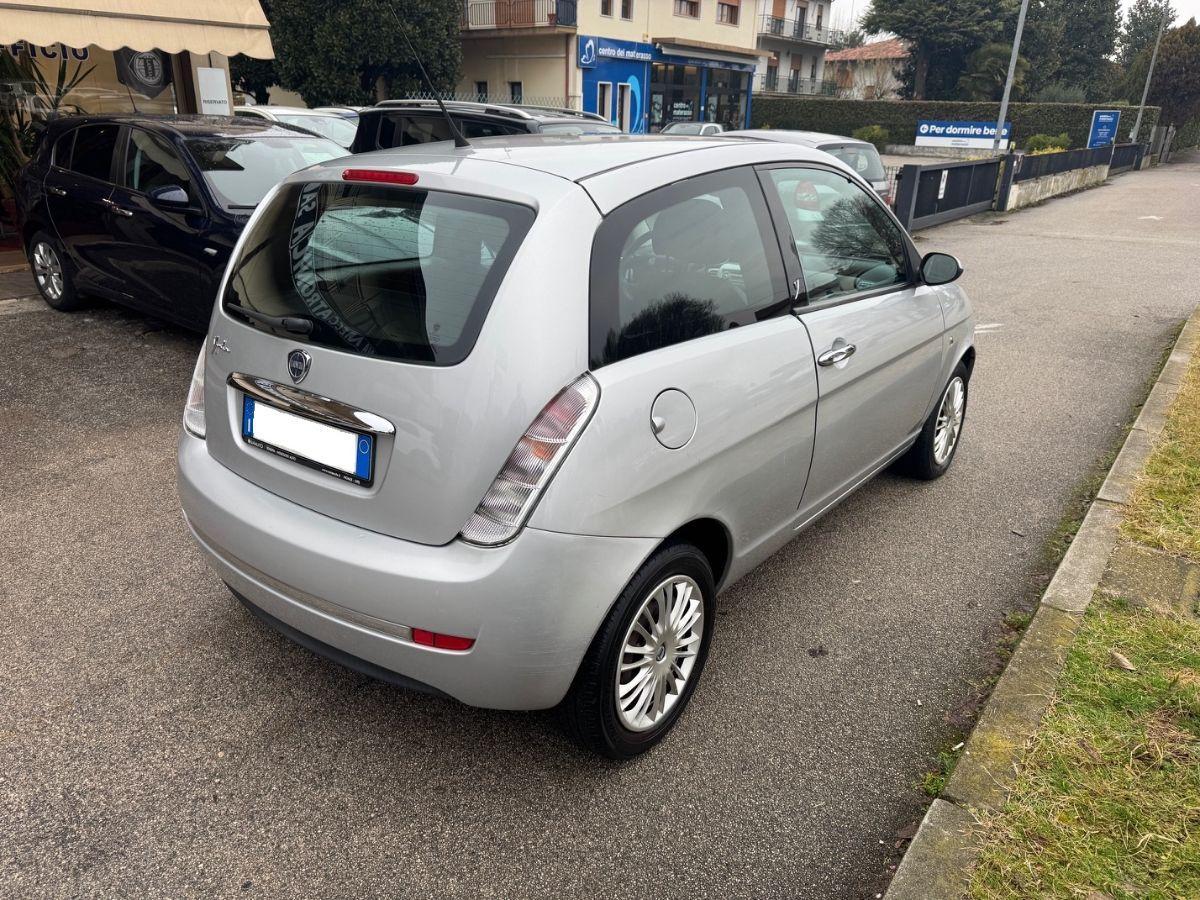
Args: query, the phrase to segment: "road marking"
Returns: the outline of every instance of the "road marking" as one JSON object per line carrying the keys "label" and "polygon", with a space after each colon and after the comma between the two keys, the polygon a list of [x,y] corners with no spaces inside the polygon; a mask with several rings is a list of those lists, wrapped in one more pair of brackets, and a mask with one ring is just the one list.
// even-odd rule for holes
{"label": "road marking", "polygon": [[991,323],[982,323],[975,326],[975,335],[996,333],[1004,327],[1002,323],[995,322]]}
{"label": "road marking", "polygon": [[46,311],[50,309],[37,295],[28,297],[21,297],[0,299],[0,316],[6,316],[39,311]]}
{"label": "road marking", "polygon": [[1146,220],[1161,221],[1164,217],[1153,215],[1148,215],[1144,216],[1139,216],[1138,219],[1141,220]]}

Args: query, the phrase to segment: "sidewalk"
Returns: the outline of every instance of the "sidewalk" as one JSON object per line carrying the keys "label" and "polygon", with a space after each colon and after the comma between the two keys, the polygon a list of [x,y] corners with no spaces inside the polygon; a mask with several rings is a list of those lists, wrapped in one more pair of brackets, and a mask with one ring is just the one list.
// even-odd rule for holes
{"label": "sidewalk", "polygon": [[888,898],[1015,897],[1200,897],[1200,310],[1190,318],[1004,676],[1000,680],[940,798],[934,801],[888,892]]}

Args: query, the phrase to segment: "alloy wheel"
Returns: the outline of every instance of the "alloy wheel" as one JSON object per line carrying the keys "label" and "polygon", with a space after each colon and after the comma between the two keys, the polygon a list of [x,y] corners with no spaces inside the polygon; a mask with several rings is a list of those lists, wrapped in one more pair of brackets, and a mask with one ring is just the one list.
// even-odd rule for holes
{"label": "alloy wheel", "polygon": [[941,402],[935,427],[933,447],[934,462],[939,466],[944,466],[950,458],[956,445],[963,423],[965,408],[965,386],[962,378],[956,375],[947,386]]}
{"label": "alloy wheel", "polygon": [[48,299],[56,301],[62,298],[64,287],[63,269],[57,253],[53,247],[43,241],[36,244],[33,250],[32,257],[34,275],[39,288]]}
{"label": "alloy wheel", "polygon": [[693,671],[701,644],[704,626],[704,603],[702,593],[696,581],[684,575],[675,575],[665,580],[646,596],[626,632],[622,645],[616,677],[616,712],[622,725],[633,732],[650,730],[667,716],[678,702]]}

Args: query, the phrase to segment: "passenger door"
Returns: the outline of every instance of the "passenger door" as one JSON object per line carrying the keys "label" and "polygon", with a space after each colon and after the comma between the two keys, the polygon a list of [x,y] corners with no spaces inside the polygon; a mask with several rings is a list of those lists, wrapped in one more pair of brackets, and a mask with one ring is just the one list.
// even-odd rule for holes
{"label": "passenger door", "polygon": [[[201,196],[183,159],[165,139],[141,128],[129,127],[122,142],[118,180],[109,203],[113,244],[111,265],[122,281],[130,303],[158,315],[187,324],[206,323],[214,292],[204,237],[208,219]],[[172,204],[166,196],[156,200],[156,195],[173,188],[180,189],[188,200]]]}
{"label": "passenger door", "polygon": [[760,174],[785,246],[790,246],[789,272],[798,301],[797,313],[808,332],[818,364],[819,397],[814,458],[802,506],[801,520],[820,512],[892,459],[919,431],[928,412],[941,367],[944,324],[936,293],[918,283],[906,235],[875,196],[850,178],[832,169],[789,165],[763,168]]}
{"label": "passenger door", "polygon": [[[602,390],[597,422],[587,430],[566,464],[603,475],[576,483],[596,485],[605,502],[577,503],[565,494],[545,498],[544,521],[575,519],[576,528],[592,534],[666,534],[690,518],[712,515],[726,524],[740,553],[769,545],[771,535],[788,534],[802,495],[812,453],[817,392],[815,365],[807,336],[791,310],[779,247],[754,169],[745,167],[695,177],[646,193],[608,214],[593,244],[590,296],[590,367]],[[619,471],[613,468],[612,446],[623,447]]]}
{"label": "passenger door", "polygon": [[114,123],[81,126],[61,136],[54,149],[54,157],[44,185],[49,213],[68,258],[74,266],[77,285],[82,290],[98,290],[104,293],[119,293],[119,284],[110,266],[112,241],[109,229],[108,203],[113,189],[112,172],[120,126]]}

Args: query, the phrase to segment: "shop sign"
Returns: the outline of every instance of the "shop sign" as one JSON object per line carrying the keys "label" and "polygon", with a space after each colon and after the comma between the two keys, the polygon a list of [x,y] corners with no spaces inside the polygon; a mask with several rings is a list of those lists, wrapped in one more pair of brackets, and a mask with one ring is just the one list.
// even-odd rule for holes
{"label": "shop sign", "polygon": [[[919,120],[914,144],[921,146],[935,146],[991,149],[995,140],[996,122],[947,121]],[[1011,123],[1005,123],[1002,134],[1003,141],[1007,142],[1011,129]]]}
{"label": "shop sign", "polygon": [[171,81],[171,69],[169,59],[165,53],[155,50],[140,52],[123,48],[114,52],[118,80],[132,90],[147,98],[157,97]]}
{"label": "shop sign", "polygon": [[230,93],[229,82],[226,70],[220,68],[200,67],[196,69],[196,82],[200,114],[231,116]]}
{"label": "shop sign", "polygon": [[603,61],[612,60],[617,61],[650,62],[654,57],[654,45],[637,42],[614,40],[596,36],[580,35],[578,39],[578,63],[581,68],[592,68]]}
{"label": "shop sign", "polygon": [[78,61],[87,61],[90,56],[90,48],[69,48],[63,43],[43,46],[30,44],[22,41],[9,45],[0,45],[11,55],[15,57],[27,55],[32,59],[42,58],[49,59],[69,58]]}
{"label": "shop sign", "polygon": [[674,120],[690,121],[694,119],[694,100],[674,100],[671,105],[671,119]]}

